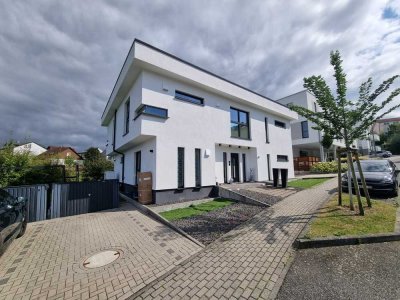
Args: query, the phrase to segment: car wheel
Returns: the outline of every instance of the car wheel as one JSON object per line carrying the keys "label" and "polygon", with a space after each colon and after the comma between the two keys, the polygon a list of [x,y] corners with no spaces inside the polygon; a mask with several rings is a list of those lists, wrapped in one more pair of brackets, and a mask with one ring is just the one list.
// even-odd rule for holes
{"label": "car wheel", "polygon": [[394,188],[392,192],[393,197],[398,197],[399,193],[398,192],[398,185],[399,184],[395,183]]}
{"label": "car wheel", "polygon": [[25,217],[23,221],[24,222],[22,222],[20,231],[18,235],[17,234],[17,238],[19,238],[23,236],[25,234],[27,226],[27,221]]}

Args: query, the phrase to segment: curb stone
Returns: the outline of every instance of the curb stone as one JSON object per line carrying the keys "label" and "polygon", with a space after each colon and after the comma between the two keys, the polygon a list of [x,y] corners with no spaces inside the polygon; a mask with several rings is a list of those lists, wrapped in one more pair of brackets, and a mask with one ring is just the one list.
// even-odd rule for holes
{"label": "curb stone", "polygon": [[194,243],[203,248],[205,247],[202,243],[191,236],[176,226],[171,223],[160,215],[149,208],[144,206],[132,199],[125,195],[121,193],[120,192],[120,197],[128,202],[134,206],[140,211],[145,214],[151,217],[161,223],[169,227],[173,230],[180,234]]}
{"label": "curb stone", "polygon": [[296,239],[293,245],[295,249],[304,249],[312,248],[331,247],[335,246],[356,245],[374,243],[378,243],[396,241],[400,241],[400,233],[386,233],[357,236],[335,237],[312,239]]}

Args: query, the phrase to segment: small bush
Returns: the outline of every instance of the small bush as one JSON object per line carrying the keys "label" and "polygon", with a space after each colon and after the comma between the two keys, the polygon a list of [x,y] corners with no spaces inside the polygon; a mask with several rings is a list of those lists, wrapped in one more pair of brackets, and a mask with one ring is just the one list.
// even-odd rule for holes
{"label": "small bush", "polygon": [[[336,160],[331,162],[321,162],[313,165],[310,170],[313,173],[336,173],[338,172],[338,168]],[[347,171],[347,164],[343,163],[341,164],[342,172]]]}

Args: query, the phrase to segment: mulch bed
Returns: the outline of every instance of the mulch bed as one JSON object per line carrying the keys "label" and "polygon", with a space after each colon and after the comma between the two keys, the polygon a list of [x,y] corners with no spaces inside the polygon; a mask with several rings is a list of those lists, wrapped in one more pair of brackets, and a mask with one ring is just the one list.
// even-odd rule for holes
{"label": "mulch bed", "polygon": [[261,210],[266,208],[258,206],[242,203],[235,203],[228,206],[207,213],[187,218],[176,220],[171,222],[202,243],[208,245],[223,235],[244,222],[250,219],[257,214],[261,212]]}

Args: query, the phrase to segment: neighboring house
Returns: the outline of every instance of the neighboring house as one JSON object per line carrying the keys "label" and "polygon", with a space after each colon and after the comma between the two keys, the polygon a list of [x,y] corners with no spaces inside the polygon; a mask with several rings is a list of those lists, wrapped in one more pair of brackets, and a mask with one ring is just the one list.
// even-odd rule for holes
{"label": "neighboring house", "polygon": [[81,161],[82,157],[71,147],[57,146],[49,146],[46,152],[43,153],[39,156],[52,159],[54,163],[60,165],[64,165],[65,163],[65,159],[67,158],[71,158],[75,161]]}
{"label": "neighboring house", "polygon": [[15,145],[14,149],[13,150],[14,153],[29,153],[34,156],[37,156],[45,152],[46,150],[47,149],[38,144],[33,142],[29,142],[27,143]]}
{"label": "neighboring house", "polygon": [[[292,139],[293,147],[293,154],[294,158],[303,157],[316,157],[321,161],[328,161],[336,158],[336,149],[339,147],[345,147],[343,141],[338,140],[334,140],[330,149],[324,149],[320,143],[323,137],[323,133],[311,128],[316,125],[308,121],[305,117],[299,116],[299,119],[291,122]],[[286,106],[292,104],[304,107],[315,112],[321,111],[321,109],[317,103],[315,96],[306,90],[304,90],[297,93],[290,95],[276,101]]]}
{"label": "neighboring house", "polygon": [[385,133],[387,133],[390,125],[393,124],[398,123],[400,122],[400,118],[387,118],[385,119],[380,119],[376,121],[373,127],[373,132],[379,135]]}
{"label": "neighboring house", "polygon": [[289,178],[294,176],[291,147],[290,122],[297,118],[297,114],[272,100],[229,81],[141,41],[135,40],[132,45],[102,116],[102,126],[106,126],[108,130],[107,154],[113,158],[116,177],[127,187],[134,189],[137,183],[137,172],[152,172],[153,201],[159,203],[207,197],[215,185],[227,182],[259,181],[272,180],[272,168],[284,168],[289,170]]}
{"label": "neighboring house", "polygon": [[[291,122],[293,150],[293,154],[295,161],[304,161],[303,165],[307,170],[314,163],[318,161],[330,161],[336,159],[336,151],[338,147],[342,148],[345,147],[344,141],[340,140],[334,140],[330,149],[324,149],[321,144],[321,140],[323,137],[323,132],[321,132],[312,128],[316,125],[305,118],[299,115],[299,119]],[[314,95],[306,90],[304,90],[297,93],[290,95],[276,101],[284,105],[295,104],[316,112],[321,111]],[[358,148],[361,155],[367,155],[372,149],[372,145],[374,145],[374,141],[378,141],[379,137],[376,135],[369,135],[368,139],[362,140],[356,140],[351,147]],[[310,164],[307,163],[307,157],[317,158],[317,160],[310,159]],[[297,169],[296,164],[295,165],[295,169],[302,170],[302,162]]]}

